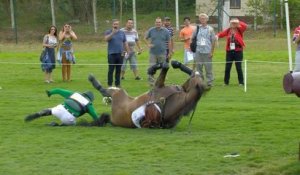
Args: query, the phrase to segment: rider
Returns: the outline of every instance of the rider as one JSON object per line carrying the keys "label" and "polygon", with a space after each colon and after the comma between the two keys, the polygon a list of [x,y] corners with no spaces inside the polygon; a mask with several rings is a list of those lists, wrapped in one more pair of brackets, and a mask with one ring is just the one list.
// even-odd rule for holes
{"label": "rider", "polygon": [[139,107],[135,110],[133,111],[131,116],[133,124],[138,128],[159,128],[161,123],[162,117],[161,117],[162,115],[160,107],[155,103],[152,101],[149,102]]}
{"label": "rider", "polygon": [[[49,98],[51,95],[58,94],[65,98],[64,103],[60,104],[55,107],[47,109],[45,109],[37,113],[31,114],[25,117],[25,121],[28,122],[41,117],[44,116],[54,115],[56,117],[62,122],[62,125],[75,125],[76,123],[76,119],[86,113],[88,113],[92,116],[95,126],[99,122],[100,122],[99,118],[96,113],[92,103],[93,99],[94,101],[94,96],[92,92],[91,91],[87,91],[83,93],[73,92],[68,90],[56,88],[46,92]],[[57,126],[58,124],[54,122],[50,125]]]}

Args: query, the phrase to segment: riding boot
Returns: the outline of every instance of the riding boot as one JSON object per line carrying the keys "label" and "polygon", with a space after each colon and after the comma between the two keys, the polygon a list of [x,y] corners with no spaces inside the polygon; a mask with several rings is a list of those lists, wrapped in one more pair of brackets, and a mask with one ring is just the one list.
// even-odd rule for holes
{"label": "riding boot", "polygon": [[111,97],[110,94],[109,95],[106,91],[106,89],[105,89],[101,86],[100,82],[96,80],[94,76],[90,74],[88,77],[88,80],[92,83],[93,87],[99,91],[102,95],[104,97]]}
{"label": "riding boot", "polygon": [[154,75],[158,69],[162,68],[162,64],[160,63],[156,63],[158,64],[155,64],[148,68],[148,74],[150,75]]}
{"label": "riding boot", "polygon": [[174,69],[178,68],[182,71],[186,73],[191,76],[193,72],[191,68],[190,70],[190,68],[175,60],[173,60],[172,59],[171,64]]}
{"label": "riding boot", "polygon": [[28,122],[34,120],[43,116],[47,116],[52,114],[51,111],[51,109],[46,109],[44,110],[43,110],[37,113],[31,114],[25,117],[25,121]]}

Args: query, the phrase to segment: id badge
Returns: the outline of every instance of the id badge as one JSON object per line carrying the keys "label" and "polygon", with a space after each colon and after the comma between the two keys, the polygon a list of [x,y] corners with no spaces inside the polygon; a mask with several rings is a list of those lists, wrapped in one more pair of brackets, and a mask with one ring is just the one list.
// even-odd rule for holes
{"label": "id badge", "polygon": [[205,46],[206,45],[206,41],[205,38],[201,38],[200,40],[200,44],[201,46]]}
{"label": "id badge", "polygon": [[235,43],[230,43],[230,50],[235,50]]}

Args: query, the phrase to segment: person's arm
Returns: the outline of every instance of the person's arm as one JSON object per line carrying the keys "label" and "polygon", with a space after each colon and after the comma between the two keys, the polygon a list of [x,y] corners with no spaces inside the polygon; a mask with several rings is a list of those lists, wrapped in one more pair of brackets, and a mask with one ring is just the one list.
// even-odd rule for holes
{"label": "person's arm", "polygon": [[111,32],[107,31],[105,34],[105,38],[104,36],[105,41],[107,41],[107,42],[111,40],[113,36],[117,31],[117,30],[113,28]]}
{"label": "person's arm", "polygon": [[210,38],[211,36],[211,43],[212,43],[211,47],[210,58],[213,58],[215,47],[216,43],[216,39],[214,31],[212,31]]}
{"label": "person's arm", "polygon": [[219,38],[223,38],[223,37],[227,36],[229,28],[227,29],[226,29],[220,32],[216,35],[217,39]]}
{"label": "person's arm", "polygon": [[[172,52],[172,54],[173,54],[175,50],[174,49],[174,42],[173,35],[174,37],[174,32],[172,29],[172,35],[171,33],[170,38],[171,42],[169,42],[171,46],[171,50],[168,50]],[[169,47],[169,49],[170,49],[170,48]]]}
{"label": "person's arm", "polygon": [[72,40],[77,40],[77,37],[74,31],[70,31],[70,33]]}
{"label": "person's arm", "polygon": [[49,35],[48,34],[44,36],[43,41],[43,47],[45,47],[54,48],[49,44],[48,43],[49,39]]}
{"label": "person's arm", "polygon": [[241,21],[239,23],[239,27],[238,27],[241,33],[244,33],[247,28],[247,24],[245,22]]}
{"label": "person's arm", "polygon": [[94,108],[92,103],[91,103],[87,105],[88,112],[89,114],[93,119],[95,122],[98,118],[98,116]]}
{"label": "person's arm", "polygon": [[298,44],[300,43],[300,35],[295,39],[295,43]]}
{"label": "person's arm", "polygon": [[137,51],[140,53],[143,51],[142,46],[141,48],[139,40],[136,40],[136,46],[137,46],[139,50]]}
{"label": "person's arm", "polygon": [[59,41],[62,41],[63,40],[65,36],[65,32],[61,31],[59,33],[59,38],[58,36]]}
{"label": "person's arm", "polygon": [[74,92],[68,90],[57,88],[55,88],[48,91],[48,89],[46,92],[49,98],[52,94],[53,95],[58,94],[65,98],[67,98],[71,96]]}

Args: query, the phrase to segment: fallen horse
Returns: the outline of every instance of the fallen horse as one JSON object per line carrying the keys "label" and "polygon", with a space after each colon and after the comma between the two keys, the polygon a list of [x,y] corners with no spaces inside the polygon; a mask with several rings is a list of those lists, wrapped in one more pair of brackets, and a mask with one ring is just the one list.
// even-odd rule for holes
{"label": "fallen horse", "polygon": [[93,75],[89,75],[89,80],[95,89],[96,89],[105,97],[111,97],[111,116],[105,119],[101,119],[101,121],[113,123],[112,125],[129,128],[173,128],[180,120],[184,116],[188,115],[193,110],[194,110],[201,97],[207,90],[198,72],[194,72],[189,68],[177,61],[172,61],[172,67],[177,68],[191,76],[180,86],[178,85],[173,85],[167,86],[164,84],[166,75],[168,71],[169,67],[167,63],[153,65],[148,71],[148,74],[154,74],[156,70],[161,69],[160,74],[151,90],[137,97],[130,97],[124,89],[120,88],[112,87],[105,89]]}

